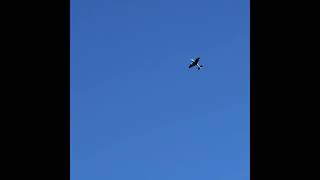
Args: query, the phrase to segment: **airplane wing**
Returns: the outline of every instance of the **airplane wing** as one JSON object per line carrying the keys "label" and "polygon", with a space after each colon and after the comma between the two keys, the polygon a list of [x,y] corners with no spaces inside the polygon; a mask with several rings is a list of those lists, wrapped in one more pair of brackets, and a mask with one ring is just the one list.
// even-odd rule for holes
{"label": "airplane wing", "polygon": [[196,65],[195,63],[191,63],[189,66],[189,68],[190,68]]}
{"label": "airplane wing", "polygon": [[200,59],[200,57],[198,57],[195,59],[195,63],[198,63]]}

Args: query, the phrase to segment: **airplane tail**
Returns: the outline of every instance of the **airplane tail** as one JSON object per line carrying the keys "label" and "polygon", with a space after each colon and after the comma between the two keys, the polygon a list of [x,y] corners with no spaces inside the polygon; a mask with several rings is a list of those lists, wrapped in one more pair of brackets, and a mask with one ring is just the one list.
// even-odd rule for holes
{"label": "airplane tail", "polygon": [[198,68],[199,71],[203,66],[204,65],[199,65]]}

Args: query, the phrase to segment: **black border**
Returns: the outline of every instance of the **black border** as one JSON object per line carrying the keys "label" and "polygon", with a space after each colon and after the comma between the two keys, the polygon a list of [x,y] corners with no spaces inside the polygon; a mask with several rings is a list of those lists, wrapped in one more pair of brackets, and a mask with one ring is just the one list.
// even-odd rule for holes
{"label": "black border", "polygon": [[6,47],[12,48],[11,51],[2,50],[9,55],[3,59],[7,64],[2,66],[2,70],[6,70],[4,78],[10,82],[1,89],[8,90],[4,95],[8,100],[4,103],[6,107],[12,108],[12,111],[3,111],[9,115],[4,118],[10,125],[3,125],[6,139],[10,138],[10,143],[2,148],[9,151],[4,155],[8,160],[5,166],[11,168],[13,173],[9,173],[9,179],[45,179],[66,180],[70,179],[70,1],[57,0],[59,1],[25,2],[13,2],[12,6],[4,6],[5,12],[5,18],[9,23],[2,26],[4,30],[8,30],[3,35],[7,38],[5,43]]}
{"label": "black border", "polygon": [[[305,58],[310,51],[303,52],[304,47],[310,47],[309,43],[300,41],[307,38],[309,32],[305,32],[305,22],[309,19],[303,15],[310,14],[302,10],[312,11],[305,8],[305,5],[301,3],[277,1],[277,2],[250,0],[250,57],[250,94],[250,169],[250,180],[271,179],[306,179],[304,176],[308,175],[304,168],[311,167],[307,162],[301,162],[301,156],[307,156],[312,151],[305,152],[305,142],[309,140],[310,136],[304,136],[311,130],[310,126],[305,127],[304,123],[310,120],[305,116],[310,113],[304,111],[304,107],[310,107],[310,103],[302,102],[300,95],[306,96],[309,92],[304,91],[306,81],[311,77],[305,77],[305,74],[310,74],[303,71]],[[306,37],[301,38],[301,35]]]}
{"label": "black border", "polygon": [[[3,65],[3,69],[8,69],[5,78],[10,78],[10,83],[2,89],[12,92],[4,95],[10,98],[6,106],[13,107],[13,111],[8,113],[11,118],[3,121],[12,123],[12,126],[4,126],[11,139],[7,149],[13,154],[8,156],[14,170],[12,176],[21,175],[23,179],[27,178],[38,179],[70,179],[70,1],[54,1],[37,3],[26,2],[13,10],[19,15],[14,16],[11,11],[6,14],[11,15],[8,26],[2,28],[8,30],[13,34],[4,34],[8,39],[6,46],[13,47],[13,51],[9,52],[10,66]],[[301,154],[299,146],[303,137],[301,118],[299,124],[294,120],[299,110],[295,107],[299,102],[291,100],[298,94],[295,82],[297,76],[290,80],[292,74],[288,75],[288,70],[295,71],[299,66],[293,67],[291,64],[300,50],[295,46],[300,42],[292,41],[292,37],[296,37],[300,30],[296,24],[297,16],[288,15],[287,9],[294,11],[299,7],[292,7],[288,4],[272,3],[264,1],[250,0],[250,87],[250,170],[250,179],[288,179],[290,175],[294,177],[301,171],[297,156]],[[297,131],[299,132],[299,136],[293,134]],[[299,76],[304,72],[299,71]],[[299,15],[304,14],[300,10]],[[12,11],[9,7],[7,10]],[[287,85],[291,85],[288,89]]]}

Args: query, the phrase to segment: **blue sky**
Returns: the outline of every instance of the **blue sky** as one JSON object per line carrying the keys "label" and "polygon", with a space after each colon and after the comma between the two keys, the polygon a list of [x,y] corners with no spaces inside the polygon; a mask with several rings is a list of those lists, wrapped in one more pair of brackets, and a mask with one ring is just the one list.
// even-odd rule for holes
{"label": "blue sky", "polygon": [[[249,180],[249,141],[249,84],[249,33],[249,0],[163,0],[159,1],[145,0],[71,0],[71,152],[71,180],[126,180],[130,179],[153,180]],[[203,70],[188,69],[190,58],[201,56],[200,62],[205,66]]]}

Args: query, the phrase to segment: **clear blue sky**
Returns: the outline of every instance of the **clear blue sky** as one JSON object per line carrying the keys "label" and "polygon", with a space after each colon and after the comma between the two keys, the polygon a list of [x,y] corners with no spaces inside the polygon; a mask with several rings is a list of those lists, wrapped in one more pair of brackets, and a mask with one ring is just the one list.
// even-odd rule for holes
{"label": "clear blue sky", "polygon": [[[159,1],[145,0],[71,0],[71,153],[71,180],[239,180],[249,180],[249,141],[249,75],[249,0],[163,0]],[[204,70],[188,69],[189,59],[200,55]]]}

